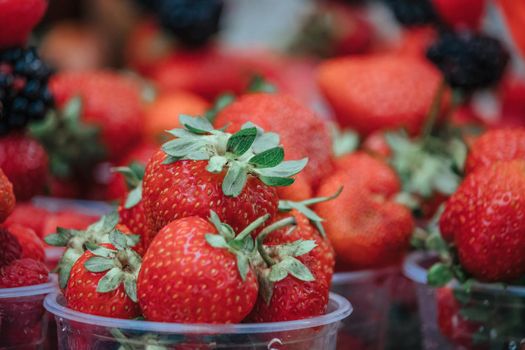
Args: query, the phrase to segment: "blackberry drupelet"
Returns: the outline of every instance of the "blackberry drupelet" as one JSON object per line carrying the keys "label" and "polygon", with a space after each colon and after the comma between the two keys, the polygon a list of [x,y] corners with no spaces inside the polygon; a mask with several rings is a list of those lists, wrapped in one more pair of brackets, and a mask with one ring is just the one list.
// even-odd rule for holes
{"label": "blackberry drupelet", "polygon": [[398,22],[405,26],[414,26],[434,23],[437,22],[437,17],[432,4],[430,0],[384,0],[384,1],[392,11]]}
{"label": "blackberry drupelet", "polygon": [[47,111],[53,104],[53,97],[47,85],[51,74],[51,70],[39,57],[35,48],[9,48],[11,49],[0,50],[0,135],[5,135],[11,130],[20,129],[24,128],[30,121],[41,120],[45,117]]}
{"label": "blackberry drupelet", "polygon": [[488,87],[498,82],[502,76],[509,60],[509,54],[500,41],[496,39],[483,34],[461,33],[451,33],[447,32],[442,34],[434,44],[427,50],[427,56],[442,72],[447,83],[454,88],[459,88],[468,92],[476,89]]}
{"label": "blackberry drupelet", "polygon": [[220,19],[224,5],[222,0],[156,0],[156,7],[157,16],[161,24],[169,31],[174,34],[181,43],[188,46],[200,46],[206,43],[214,34],[218,32]]}

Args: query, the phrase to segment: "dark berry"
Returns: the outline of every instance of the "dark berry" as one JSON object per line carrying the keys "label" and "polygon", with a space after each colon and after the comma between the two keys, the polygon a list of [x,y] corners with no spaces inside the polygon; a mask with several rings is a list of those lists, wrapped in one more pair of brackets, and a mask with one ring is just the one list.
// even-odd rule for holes
{"label": "dark berry", "polygon": [[442,72],[447,83],[454,88],[458,88],[468,91],[476,89],[488,87],[498,82],[502,76],[509,60],[509,54],[499,40],[493,38],[483,34],[461,33],[447,33],[441,35],[438,39],[427,51],[427,56]]}
{"label": "dark berry", "polygon": [[35,49],[9,48],[11,49],[0,50],[0,135],[3,135],[12,130],[24,128],[29,122],[36,120],[42,120],[46,114],[48,109],[53,105],[53,99],[47,86],[51,74],[51,70],[39,57]]}
{"label": "dark berry", "polygon": [[432,4],[430,0],[384,0],[393,13],[398,22],[405,26],[415,26],[433,23],[437,21],[437,17]]}
{"label": "dark berry", "polygon": [[223,8],[223,0],[157,0],[156,12],[161,24],[177,38],[182,43],[188,46],[200,46],[206,43],[214,34],[218,32],[220,19]]}

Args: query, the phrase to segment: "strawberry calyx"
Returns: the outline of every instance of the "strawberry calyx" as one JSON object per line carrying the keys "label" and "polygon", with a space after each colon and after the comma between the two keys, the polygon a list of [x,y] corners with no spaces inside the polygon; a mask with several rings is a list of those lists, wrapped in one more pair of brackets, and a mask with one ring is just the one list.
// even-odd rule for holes
{"label": "strawberry calyx", "polygon": [[51,111],[47,117],[41,122],[31,124],[29,133],[41,143],[48,153],[50,160],[50,169],[52,174],[59,178],[70,178],[74,176],[82,176],[91,171],[95,165],[106,158],[107,151],[100,141],[100,127],[85,123],[81,120],[82,112],[82,101],[80,97],[74,97],[68,101],[62,110],[58,111]]}
{"label": "strawberry calyx", "polygon": [[330,123],[330,129],[332,141],[332,151],[335,157],[341,157],[347,154],[353,153],[358,149],[360,141],[359,134],[353,130],[349,129],[340,130],[335,123]]}
{"label": "strawberry calyx", "polygon": [[86,246],[90,244],[109,243],[109,234],[114,231],[120,218],[116,212],[111,213],[103,216],[96,222],[92,224],[85,230],[68,229],[59,227],[57,229],[57,233],[51,234],[45,237],[45,242],[50,245],[60,247],[67,247],[57,266],[59,278],[59,285],[62,289],[66,287],[68,282],[71,270],[74,264],[86,250]]}
{"label": "strawberry calyx", "polygon": [[213,122],[216,118],[220,111],[221,111],[235,100],[235,95],[228,93],[223,93],[217,97],[213,103],[213,105],[206,112],[204,116],[205,118],[211,122]]}
{"label": "strawberry calyx", "polygon": [[322,222],[325,220],[319,216],[316,212],[309,208],[310,206],[324,202],[332,200],[338,197],[343,190],[342,185],[333,195],[326,197],[316,197],[301,201],[281,200],[280,199],[278,209],[282,212],[288,212],[294,209],[298,211],[304,215],[308,218],[312,225],[314,225],[321,235],[326,239],[326,232],[322,224]]}
{"label": "strawberry calyx", "polygon": [[138,302],[137,295],[137,287],[136,283],[140,269],[142,260],[139,254],[135,252],[132,248],[139,242],[140,236],[136,235],[127,235],[115,229],[110,232],[108,238],[110,245],[107,246],[94,244],[90,242],[86,243],[86,247],[94,256],[88,259],[84,265],[87,270],[94,273],[106,272],[99,282],[96,291],[100,293],[107,293],[115,290],[123,283],[125,291],[129,298],[134,302]]}
{"label": "strawberry calyx", "polygon": [[245,281],[251,264],[250,259],[252,255],[256,252],[254,240],[250,234],[254,231],[268,220],[270,216],[269,214],[265,214],[254,221],[239,233],[237,236],[233,229],[230,225],[221,222],[217,214],[211,209],[209,221],[215,226],[218,234],[206,234],[205,239],[212,247],[217,248],[226,249],[237,257],[237,265],[239,273],[243,281]]}
{"label": "strawberry calyx", "polygon": [[264,244],[264,240],[273,232],[289,226],[289,230],[294,230],[297,223],[294,217],[287,217],[271,224],[261,231],[256,240],[256,247],[258,254],[253,256],[253,263],[256,267],[260,289],[259,292],[266,303],[269,304],[273,294],[273,289],[274,283],[281,281],[290,275],[302,281],[307,282],[314,281],[315,277],[308,268],[297,257],[311,252],[317,245],[314,240],[306,240],[300,239],[294,242],[290,243],[269,246]]}
{"label": "strawberry calyx", "polygon": [[122,346],[118,349],[125,350],[136,350],[143,349],[146,343],[146,349],[151,350],[167,350],[169,345],[173,345],[176,341],[172,339],[165,339],[161,338],[159,334],[148,333],[131,338],[126,337],[126,336],[120,329],[116,328],[112,328],[110,331],[114,339],[118,341]]}
{"label": "strawberry calyx", "polygon": [[126,197],[126,202],[125,200],[124,206],[127,210],[137,205],[141,201],[142,197],[142,180],[144,176],[145,168],[143,165],[137,162],[133,162],[127,167],[115,167],[111,169],[113,172],[117,172],[123,175],[127,186],[129,191]]}
{"label": "strawberry calyx", "polygon": [[163,144],[162,148],[167,156],[163,164],[169,164],[184,159],[199,161],[208,160],[206,170],[216,174],[227,170],[222,185],[222,191],[226,196],[237,197],[243,190],[249,175],[255,176],[268,186],[290,186],[294,181],[293,176],[303,170],[307,163],[308,159],[304,158],[300,160],[284,161],[284,149],[280,145],[280,140],[277,134],[269,132],[264,132],[261,128],[250,122],[244,124],[238,132],[231,134],[224,131],[215,129],[207,119],[182,115],[178,118],[183,128],[174,129],[167,132],[177,138]]}

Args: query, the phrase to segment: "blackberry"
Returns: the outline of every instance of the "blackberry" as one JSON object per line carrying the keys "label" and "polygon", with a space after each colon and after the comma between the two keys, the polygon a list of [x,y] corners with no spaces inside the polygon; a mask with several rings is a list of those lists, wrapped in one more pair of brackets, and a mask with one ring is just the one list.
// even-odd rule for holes
{"label": "blackberry", "polygon": [[432,4],[430,0],[384,0],[387,5],[392,11],[398,22],[405,26],[414,26],[435,23],[437,22],[437,17]]}
{"label": "blackberry", "polygon": [[47,85],[51,74],[51,70],[39,57],[35,48],[9,48],[11,49],[0,50],[0,135],[5,135],[11,130],[20,129],[24,128],[30,121],[38,120],[42,120],[45,116],[49,107],[53,106],[53,97]]}
{"label": "blackberry", "polygon": [[156,0],[156,10],[157,16],[162,26],[172,33],[183,44],[189,46],[200,46],[206,43],[219,29],[219,23],[223,8],[223,0]]}
{"label": "blackberry", "polygon": [[483,34],[461,33],[451,33],[447,32],[442,34],[434,44],[430,46],[427,52],[427,56],[442,72],[447,83],[452,87],[462,89],[468,92],[476,89],[488,87],[498,82],[501,78],[509,61],[509,53],[502,45],[500,41],[496,39]]}

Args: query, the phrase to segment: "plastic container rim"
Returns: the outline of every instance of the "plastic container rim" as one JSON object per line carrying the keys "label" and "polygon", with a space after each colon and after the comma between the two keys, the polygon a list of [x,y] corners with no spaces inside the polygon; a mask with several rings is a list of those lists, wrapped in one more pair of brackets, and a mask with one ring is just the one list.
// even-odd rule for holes
{"label": "plastic container rim", "polygon": [[329,302],[335,303],[337,309],[324,315],[303,320],[279,322],[251,324],[184,324],[118,319],[92,315],[72,310],[58,303],[57,299],[61,294],[57,292],[47,295],[44,301],[44,306],[46,310],[57,317],[63,318],[72,321],[103,327],[155,332],[166,333],[175,333],[198,334],[202,333],[213,334],[240,334],[276,332],[297,330],[321,326],[336,323],[349,316],[353,311],[351,303],[343,297],[331,292],[329,298]]}
{"label": "plastic container rim", "polygon": [[336,285],[345,284],[351,282],[358,282],[367,278],[385,275],[392,274],[399,270],[399,267],[394,266],[392,267],[387,267],[379,269],[373,269],[361,270],[349,272],[340,272],[333,275],[332,281],[332,285]]}
{"label": "plastic container rim", "polygon": [[34,296],[39,295],[48,294],[56,290],[56,283],[50,276],[49,282],[41,284],[29,286],[20,287],[12,288],[0,288],[0,299],[23,297]]}
{"label": "plastic container rim", "polygon": [[[420,262],[425,259],[431,259],[437,257],[435,254],[431,254],[424,252],[414,252],[406,258],[403,264],[403,272],[406,277],[417,283],[427,285],[427,269],[421,266]],[[525,297],[525,287],[499,284],[495,283],[494,284],[480,283],[474,283],[472,286],[476,291],[498,293],[510,293],[519,296]]]}

